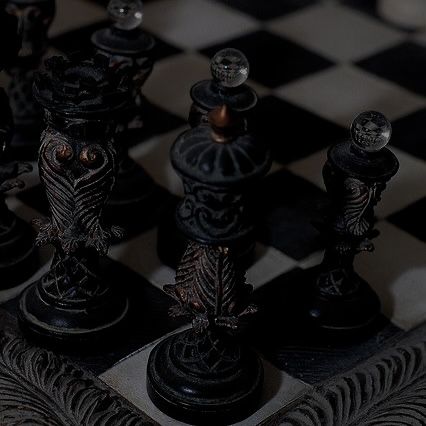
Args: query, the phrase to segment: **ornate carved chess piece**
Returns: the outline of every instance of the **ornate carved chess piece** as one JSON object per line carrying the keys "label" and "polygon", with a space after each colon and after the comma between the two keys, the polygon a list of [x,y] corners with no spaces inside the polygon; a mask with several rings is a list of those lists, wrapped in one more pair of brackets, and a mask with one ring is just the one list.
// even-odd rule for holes
{"label": "ornate carved chess piece", "polygon": [[6,11],[19,19],[19,29],[22,39],[22,45],[17,58],[6,70],[12,79],[7,90],[10,101],[15,125],[15,133],[11,145],[15,152],[14,157],[35,157],[39,144],[42,125],[42,111],[33,98],[32,88],[34,79],[34,74],[39,68],[47,49],[47,32],[55,14],[55,0],[7,0]]}
{"label": "ornate carved chess piece", "polygon": [[[236,49],[227,48],[216,53],[211,62],[212,79],[198,82],[191,88],[191,95],[193,102],[189,116],[189,122],[192,127],[208,123],[208,113],[224,104],[233,111],[233,115],[238,117],[242,124],[241,129],[247,130],[247,116],[257,103],[257,94],[245,83],[249,73],[249,64],[243,53]],[[173,206],[163,213],[158,230],[158,239],[157,248],[158,254],[163,263],[175,268],[183,254],[187,243],[186,237],[176,226]],[[246,246],[241,252],[241,257],[247,265],[252,261],[252,250],[254,242],[247,238],[240,247]],[[251,151],[248,156],[257,154]],[[196,152],[201,154],[201,150]]]}
{"label": "ornate carved chess piece", "polygon": [[178,301],[180,306],[172,310],[173,315],[187,314],[192,318],[192,329],[174,335],[162,341],[153,350],[148,361],[148,392],[155,404],[171,416],[194,424],[214,424],[231,423],[248,416],[256,407],[263,380],[263,372],[261,362],[255,353],[240,343],[236,333],[243,324],[246,316],[257,310],[247,301],[252,287],[246,284],[244,271],[237,260],[236,242],[249,235],[253,230],[248,199],[248,187],[257,178],[266,172],[270,164],[268,153],[253,140],[244,130],[244,121],[234,117],[227,106],[213,110],[209,115],[210,126],[202,125],[186,132],[179,137],[172,148],[172,163],[184,180],[185,196],[176,213],[177,225],[190,240],[177,271],[175,285],[164,286],[165,291]]}
{"label": "ornate carved chess piece", "polygon": [[92,42],[96,49],[110,58],[110,66],[116,70],[123,71],[129,76],[132,83],[129,88],[132,93],[132,100],[129,104],[123,125],[116,135],[117,146],[119,158],[119,170],[117,179],[106,209],[106,218],[110,221],[122,218],[122,223],[118,222],[121,226],[131,231],[131,219],[133,216],[138,223],[143,220],[142,216],[151,213],[155,204],[158,193],[158,188],[145,170],[130,158],[128,154],[129,141],[138,139],[144,126],[144,109],[147,102],[142,94],[142,87],[152,71],[153,65],[153,52],[155,45],[154,38],[140,28],[143,16],[142,2],[138,0],[110,0],[108,7],[109,14],[114,21],[112,26],[96,31],[92,37]]}
{"label": "ornate carved chess piece", "polygon": [[226,104],[236,112],[240,113],[246,117],[249,112],[254,108],[257,103],[257,96],[254,90],[245,83],[249,74],[249,62],[243,53],[237,49],[229,48],[225,48],[216,53],[211,62],[211,69],[212,79],[198,82],[191,89],[190,94],[193,101],[188,120],[192,128],[199,124],[208,122],[208,113],[212,110],[222,105]]}
{"label": "ornate carved chess piece", "polygon": [[[21,174],[32,170],[30,164],[13,161],[7,161],[6,156],[13,130],[13,120],[7,97],[4,91],[0,87],[0,277],[0,289],[10,288],[22,282],[33,274],[38,266],[38,258],[34,242],[34,233],[30,225],[19,218],[12,212],[8,208],[5,201],[5,193],[12,189],[23,186],[23,182],[16,178]],[[9,40],[2,49],[0,60],[0,70],[11,62],[19,50],[19,41],[17,31],[17,20],[0,10],[0,24],[1,40]]]}
{"label": "ornate carved chess piece", "polygon": [[319,326],[329,329],[360,329],[372,323],[380,312],[380,300],[369,286],[354,270],[353,264],[355,255],[362,251],[374,251],[374,246],[371,240],[379,234],[374,228],[374,207],[379,201],[386,184],[397,171],[399,166],[397,158],[389,149],[385,148],[391,137],[391,124],[381,113],[371,111],[363,113],[356,117],[351,126],[351,140],[332,146],[328,153],[328,159],[323,170],[324,180],[332,202],[332,212],[323,230],[326,236],[327,245],[323,261],[319,268],[314,287],[314,293],[311,301],[309,313],[313,321]]}
{"label": "ornate carved chess piece", "polygon": [[116,327],[124,317],[128,308],[127,298],[101,273],[99,265],[100,256],[107,254],[112,236],[118,236],[119,228],[105,226],[102,219],[102,211],[114,184],[117,166],[113,139],[116,128],[115,120],[127,103],[128,89],[126,83],[118,73],[111,72],[107,57],[97,55],[91,59],[74,58],[70,61],[58,56],[46,61],[46,72],[36,75],[34,95],[45,111],[46,129],[43,133],[39,157],[40,177],[46,191],[52,217],[38,221],[39,229],[38,244],[53,244],[56,250],[50,270],[40,279],[22,293],[18,314],[25,329],[36,336],[66,343],[87,342],[95,340]]}

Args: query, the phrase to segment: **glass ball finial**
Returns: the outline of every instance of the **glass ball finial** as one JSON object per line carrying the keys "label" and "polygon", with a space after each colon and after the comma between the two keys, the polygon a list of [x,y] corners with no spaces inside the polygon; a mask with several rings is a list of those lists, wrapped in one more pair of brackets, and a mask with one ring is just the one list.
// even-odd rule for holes
{"label": "glass ball finial", "polygon": [[249,62],[243,53],[237,49],[227,48],[216,53],[211,62],[211,72],[214,79],[224,87],[232,88],[240,86],[247,80],[249,73]]}
{"label": "glass ball finial", "polygon": [[141,25],[143,18],[143,5],[141,0],[110,0],[107,10],[109,15],[114,22],[114,27],[124,30],[132,30],[136,28]]}
{"label": "glass ball finial", "polygon": [[385,116],[379,112],[373,111],[369,111],[359,114],[353,121],[350,130],[353,144],[364,151],[371,152],[377,152],[387,145],[391,138],[392,128],[391,124]]}

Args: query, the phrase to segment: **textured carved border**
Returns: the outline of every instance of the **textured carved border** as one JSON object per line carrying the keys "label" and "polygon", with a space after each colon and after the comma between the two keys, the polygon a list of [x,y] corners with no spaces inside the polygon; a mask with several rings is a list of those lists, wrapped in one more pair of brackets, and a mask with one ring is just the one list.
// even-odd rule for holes
{"label": "textured carved border", "polygon": [[0,335],[0,425],[5,426],[26,425],[40,426],[153,426],[158,424],[132,406],[101,382],[66,359],[58,356],[46,350],[29,346],[23,339],[4,335]]}
{"label": "textured carved border", "polygon": [[353,426],[358,425],[367,426],[426,426],[426,324],[412,332],[392,348],[385,351],[381,354],[373,357],[361,365],[318,386],[297,400],[290,406],[283,409],[262,423],[262,425],[305,426]]}

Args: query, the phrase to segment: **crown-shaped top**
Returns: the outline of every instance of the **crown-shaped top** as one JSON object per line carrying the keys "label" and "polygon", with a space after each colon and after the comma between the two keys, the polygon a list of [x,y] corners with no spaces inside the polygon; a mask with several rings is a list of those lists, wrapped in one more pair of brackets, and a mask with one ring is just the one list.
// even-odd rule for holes
{"label": "crown-shaped top", "polygon": [[49,59],[45,62],[46,70],[35,75],[34,94],[37,101],[45,108],[65,116],[86,115],[108,115],[122,107],[128,102],[130,94],[128,77],[123,73],[109,67],[109,57],[99,54],[89,58],[79,55],[75,55],[68,58],[56,56]]}

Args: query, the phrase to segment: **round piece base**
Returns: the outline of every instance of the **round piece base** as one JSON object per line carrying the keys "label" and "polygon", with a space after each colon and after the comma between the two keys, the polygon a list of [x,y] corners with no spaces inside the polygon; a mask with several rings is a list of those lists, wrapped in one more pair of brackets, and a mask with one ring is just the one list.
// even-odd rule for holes
{"label": "round piece base", "polygon": [[380,314],[381,310],[381,306],[380,301],[377,295],[366,282],[360,279],[359,283],[359,287],[357,291],[347,296],[325,296],[313,291],[308,308],[308,314],[311,320],[316,326],[333,331],[357,331],[369,327],[376,321]]}
{"label": "round piece base", "polygon": [[150,398],[158,408],[173,418],[195,425],[225,425],[240,421],[252,414],[257,408],[263,384],[263,366],[258,356],[248,348],[241,358],[237,370],[228,375],[212,371],[206,374],[189,374],[185,369],[172,355],[173,347],[179,336],[189,332],[185,331],[162,340],[152,351],[149,358],[147,370],[147,388]]}
{"label": "round piece base", "polygon": [[104,297],[99,303],[92,303],[84,308],[78,307],[60,306],[42,298],[38,288],[38,281],[23,291],[20,298],[18,313],[19,322],[23,330],[36,340],[47,344],[51,343],[62,346],[86,345],[91,346],[101,340],[107,335],[117,330],[126,316],[128,309],[128,299],[120,295],[111,293],[108,297]]}

